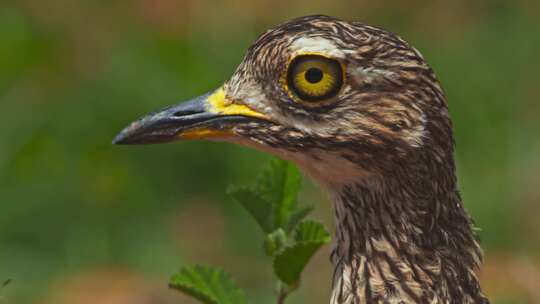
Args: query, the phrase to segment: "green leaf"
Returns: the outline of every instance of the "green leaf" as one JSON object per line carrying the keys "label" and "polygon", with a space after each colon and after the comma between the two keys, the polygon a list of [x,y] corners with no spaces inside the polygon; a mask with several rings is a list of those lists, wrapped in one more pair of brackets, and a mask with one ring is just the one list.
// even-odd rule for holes
{"label": "green leaf", "polygon": [[250,187],[243,186],[242,187],[230,186],[227,192],[249,212],[253,217],[265,233],[270,233],[274,230],[273,225],[271,221],[270,216],[272,212],[272,204],[266,201],[259,195]]}
{"label": "green leaf", "polygon": [[279,229],[266,236],[264,243],[264,247],[265,251],[268,256],[273,256],[277,254],[282,251],[285,247],[287,243],[287,236],[284,230],[280,228]]}
{"label": "green leaf", "polygon": [[296,242],[319,242],[326,243],[330,241],[331,237],[324,225],[318,222],[310,220],[306,220],[299,224],[295,232],[294,238]]}
{"label": "green leaf", "polygon": [[310,242],[303,243],[298,243],[290,247],[288,247],[274,259],[274,272],[280,280],[289,286],[297,285],[299,281],[301,273],[313,255],[324,243]]}
{"label": "green leaf", "polygon": [[289,286],[296,286],[299,284],[300,276],[308,262],[319,248],[330,241],[331,237],[322,224],[314,221],[304,221],[296,228],[294,237],[296,243],[291,246],[286,248],[274,258],[274,271],[280,280]]}
{"label": "green leaf", "polygon": [[[297,196],[301,185],[302,177],[297,168],[293,165],[283,160],[276,159],[271,161],[257,178],[253,186],[245,187],[230,187],[228,193],[237,201],[242,204],[255,219],[265,233],[269,234],[279,228],[284,229],[287,233],[291,232],[294,227],[309,211],[305,208],[298,210]],[[293,219],[293,223],[289,222]]]}
{"label": "green leaf", "polygon": [[229,274],[220,269],[206,266],[197,265],[192,267],[183,267],[177,274],[173,275],[169,283],[169,287],[176,289],[206,304],[246,304],[244,292],[236,286]]}
{"label": "green leaf", "polygon": [[300,207],[291,214],[288,222],[286,228],[286,232],[289,233],[295,229],[298,224],[299,223],[310,213],[312,212],[314,208],[312,205],[310,205],[306,206]]}
{"label": "green leaf", "polygon": [[302,178],[301,174],[295,166],[283,160],[275,159],[269,165],[258,179],[257,184],[257,188],[260,192],[261,196],[267,201],[272,203],[272,216],[274,228],[284,228],[286,227],[292,212],[297,208],[297,195],[301,186]]}

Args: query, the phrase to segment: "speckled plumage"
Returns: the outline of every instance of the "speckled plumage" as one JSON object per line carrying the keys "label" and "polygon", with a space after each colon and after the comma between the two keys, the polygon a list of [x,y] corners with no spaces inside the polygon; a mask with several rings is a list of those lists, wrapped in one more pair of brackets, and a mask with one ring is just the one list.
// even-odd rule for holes
{"label": "speckled plumage", "polygon": [[[480,288],[475,272],[481,262],[482,253],[474,235],[472,222],[463,207],[456,183],[451,122],[445,96],[433,71],[417,50],[399,37],[386,31],[356,22],[347,22],[324,16],[311,16],[293,20],[264,33],[248,51],[243,62],[226,86],[230,97],[272,117],[277,123],[259,121],[236,126],[234,131],[249,140],[241,143],[274,153],[293,161],[330,191],[335,208],[337,232],[332,258],[335,268],[331,304],[367,303],[488,303]],[[297,102],[283,90],[280,80],[284,67],[297,50],[293,47],[299,39],[312,39],[311,51],[317,50],[317,40],[335,47],[322,47],[321,52],[334,52],[332,56],[344,62],[347,67],[346,85],[335,101],[315,105]]]}

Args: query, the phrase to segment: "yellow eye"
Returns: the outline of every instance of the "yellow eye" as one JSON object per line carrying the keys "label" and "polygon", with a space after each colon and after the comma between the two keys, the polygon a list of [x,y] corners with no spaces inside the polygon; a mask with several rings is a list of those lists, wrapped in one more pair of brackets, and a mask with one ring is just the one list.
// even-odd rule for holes
{"label": "yellow eye", "polygon": [[319,101],[334,97],[339,91],[343,83],[343,73],[340,63],[334,60],[322,56],[312,55],[303,55],[297,57],[291,62],[287,72],[287,85],[296,96],[305,101]]}

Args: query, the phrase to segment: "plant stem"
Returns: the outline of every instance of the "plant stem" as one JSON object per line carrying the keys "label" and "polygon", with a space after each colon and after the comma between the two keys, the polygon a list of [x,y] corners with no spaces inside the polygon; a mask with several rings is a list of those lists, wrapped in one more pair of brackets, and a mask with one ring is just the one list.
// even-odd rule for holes
{"label": "plant stem", "polygon": [[285,302],[285,300],[288,294],[285,289],[286,288],[281,287],[278,295],[277,304],[284,304]]}

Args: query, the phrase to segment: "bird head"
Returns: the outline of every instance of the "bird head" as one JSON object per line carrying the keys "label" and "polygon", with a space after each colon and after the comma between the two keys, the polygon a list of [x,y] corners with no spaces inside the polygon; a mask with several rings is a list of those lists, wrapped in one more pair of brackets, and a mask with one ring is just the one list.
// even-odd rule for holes
{"label": "bird head", "polygon": [[309,16],[292,20],[262,34],[249,49],[232,77],[216,90],[193,99],[152,113],[133,123],[121,132],[113,142],[120,144],[139,144],[160,143],[186,139],[207,139],[227,141],[262,150],[294,162],[309,175],[325,185],[343,184],[366,176],[383,174],[403,168],[405,163],[414,163],[419,157],[441,162],[451,154],[452,136],[445,98],[433,72],[416,49],[397,36],[386,31],[356,22],[348,22],[325,16]]}

